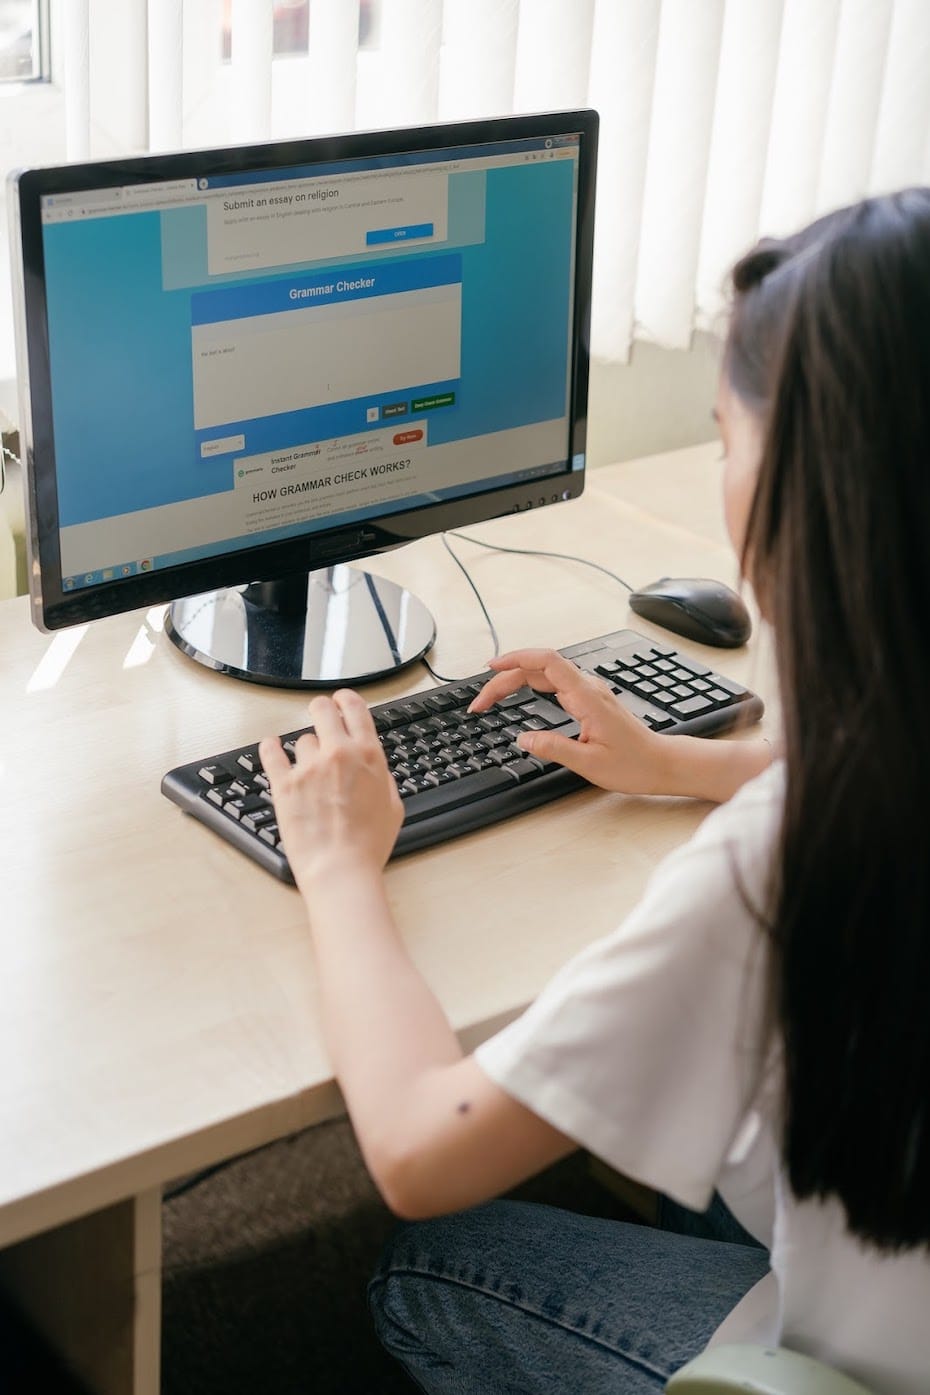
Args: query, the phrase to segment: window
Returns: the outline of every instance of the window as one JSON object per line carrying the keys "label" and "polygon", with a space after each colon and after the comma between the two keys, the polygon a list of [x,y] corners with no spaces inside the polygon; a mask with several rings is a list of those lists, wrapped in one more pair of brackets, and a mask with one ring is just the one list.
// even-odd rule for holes
{"label": "window", "polygon": [[21,82],[47,77],[47,13],[41,0],[0,0],[0,82]]}

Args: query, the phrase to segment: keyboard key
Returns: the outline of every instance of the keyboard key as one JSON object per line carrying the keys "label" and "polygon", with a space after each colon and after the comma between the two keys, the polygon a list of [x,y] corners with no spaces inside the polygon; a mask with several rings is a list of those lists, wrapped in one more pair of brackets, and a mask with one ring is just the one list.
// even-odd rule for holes
{"label": "keyboard key", "polygon": [[420,738],[433,736],[441,730],[435,718],[429,718],[425,720],[413,722],[403,729],[406,733],[415,738]]}
{"label": "keyboard key", "polygon": [[674,714],[681,717],[688,717],[713,708],[714,704],[708,697],[702,694],[698,694],[685,701],[681,701],[675,704],[671,709]]}
{"label": "keyboard key", "polygon": [[569,722],[572,718],[561,707],[546,699],[541,698],[523,705],[522,710],[527,717],[536,718],[540,720],[549,728],[557,727]]}
{"label": "keyboard key", "polygon": [[467,706],[478,693],[480,689],[478,685],[461,685],[449,690],[449,696],[458,704]]}
{"label": "keyboard key", "polygon": [[273,847],[277,847],[280,841],[279,831],[276,823],[269,823],[258,830],[258,838]]}
{"label": "keyboard key", "polygon": [[393,705],[395,711],[404,721],[411,722],[426,717],[428,713],[426,708],[421,701],[414,699],[407,699]]}
{"label": "keyboard key", "polygon": [[713,680],[716,686],[724,690],[728,693],[736,697],[742,697],[749,691],[742,685],[719,674],[712,674]]}
{"label": "keyboard key", "polygon": [[259,795],[251,795],[243,798],[227,799],[223,805],[224,813],[237,820],[241,819],[243,814],[252,812],[261,807],[267,807]]}
{"label": "keyboard key", "polygon": [[232,779],[232,774],[221,765],[214,763],[202,766],[198,771],[198,777],[210,786],[221,786]]}
{"label": "keyboard key", "polygon": [[506,767],[511,774],[516,776],[519,782],[523,783],[538,776],[543,773],[542,763],[524,755],[522,758],[514,761]]}
{"label": "keyboard key", "polygon": [[379,711],[372,714],[376,730],[380,735],[392,729],[405,724],[409,719],[403,714],[396,711]]}
{"label": "keyboard key", "polygon": [[[685,674],[688,678],[693,675],[699,677],[705,677],[711,674],[711,670],[704,664],[699,661],[691,659],[682,655],[676,655],[677,663],[679,670],[685,670]],[[681,676],[679,673],[675,676]]]}
{"label": "keyboard key", "polygon": [[239,755],[237,763],[244,770],[251,773],[261,770],[261,763],[257,751],[245,751]]}
{"label": "keyboard key", "polygon": [[455,706],[455,701],[448,693],[440,692],[423,699],[423,706],[431,713],[442,713]]}
{"label": "keyboard key", "polygon": [[505,719],[492,711],[479,719],[478,726],[486,732],[491,733],[500,731],[506,724]]}
{"label": "keyboard key", "polygon": [[405,802],[405,820],[412,823],[434,815],[439,812],[456,808],[501,791],[515,788],[516,780],[509,772],[510,767],[492,767],[482,771],[464,773],[462,778],[410,796]]}

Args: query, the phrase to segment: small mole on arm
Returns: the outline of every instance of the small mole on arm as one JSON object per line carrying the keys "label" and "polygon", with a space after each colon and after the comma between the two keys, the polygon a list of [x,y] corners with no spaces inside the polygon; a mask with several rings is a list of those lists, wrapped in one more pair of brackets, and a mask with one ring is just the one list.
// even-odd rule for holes
{"label": "small mole on arm", "polygon": [[471,1106],[469,1101],[461,1101],[457,1107],[457,1113],[464,1114],[470,1111]]}

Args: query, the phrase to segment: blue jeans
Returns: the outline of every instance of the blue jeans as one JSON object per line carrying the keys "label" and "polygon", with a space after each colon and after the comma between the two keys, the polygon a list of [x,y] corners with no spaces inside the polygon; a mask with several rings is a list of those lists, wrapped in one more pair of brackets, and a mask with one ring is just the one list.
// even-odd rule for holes
{"label": "blue jeans", "polygon": [[678,1368],[702,1350],[714,1330],[739,1299],[768,1269],[767,1252],[742,1230],[718,1200],[703,1217],[663,1201],[659,1222],[671,1230],[593,1218],[533,1203],[498,1201],[466,1212],[400,1227],[369,1287],[369,1302],[380,1340],[429,1395],[655,1395]]}

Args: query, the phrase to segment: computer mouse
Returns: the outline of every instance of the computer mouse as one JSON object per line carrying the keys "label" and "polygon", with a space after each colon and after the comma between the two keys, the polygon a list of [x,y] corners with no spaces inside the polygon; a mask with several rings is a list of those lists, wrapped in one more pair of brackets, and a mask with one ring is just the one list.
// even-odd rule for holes
{"label": "computer mouse", "polygon": [[636,614],[676,634],[709,646],[722,647],[738,647],[745,643],[751,634],[751,617],[741,597],[723,583],[712,579],[664,577],[633,592],[629,598],[630,607]]}

